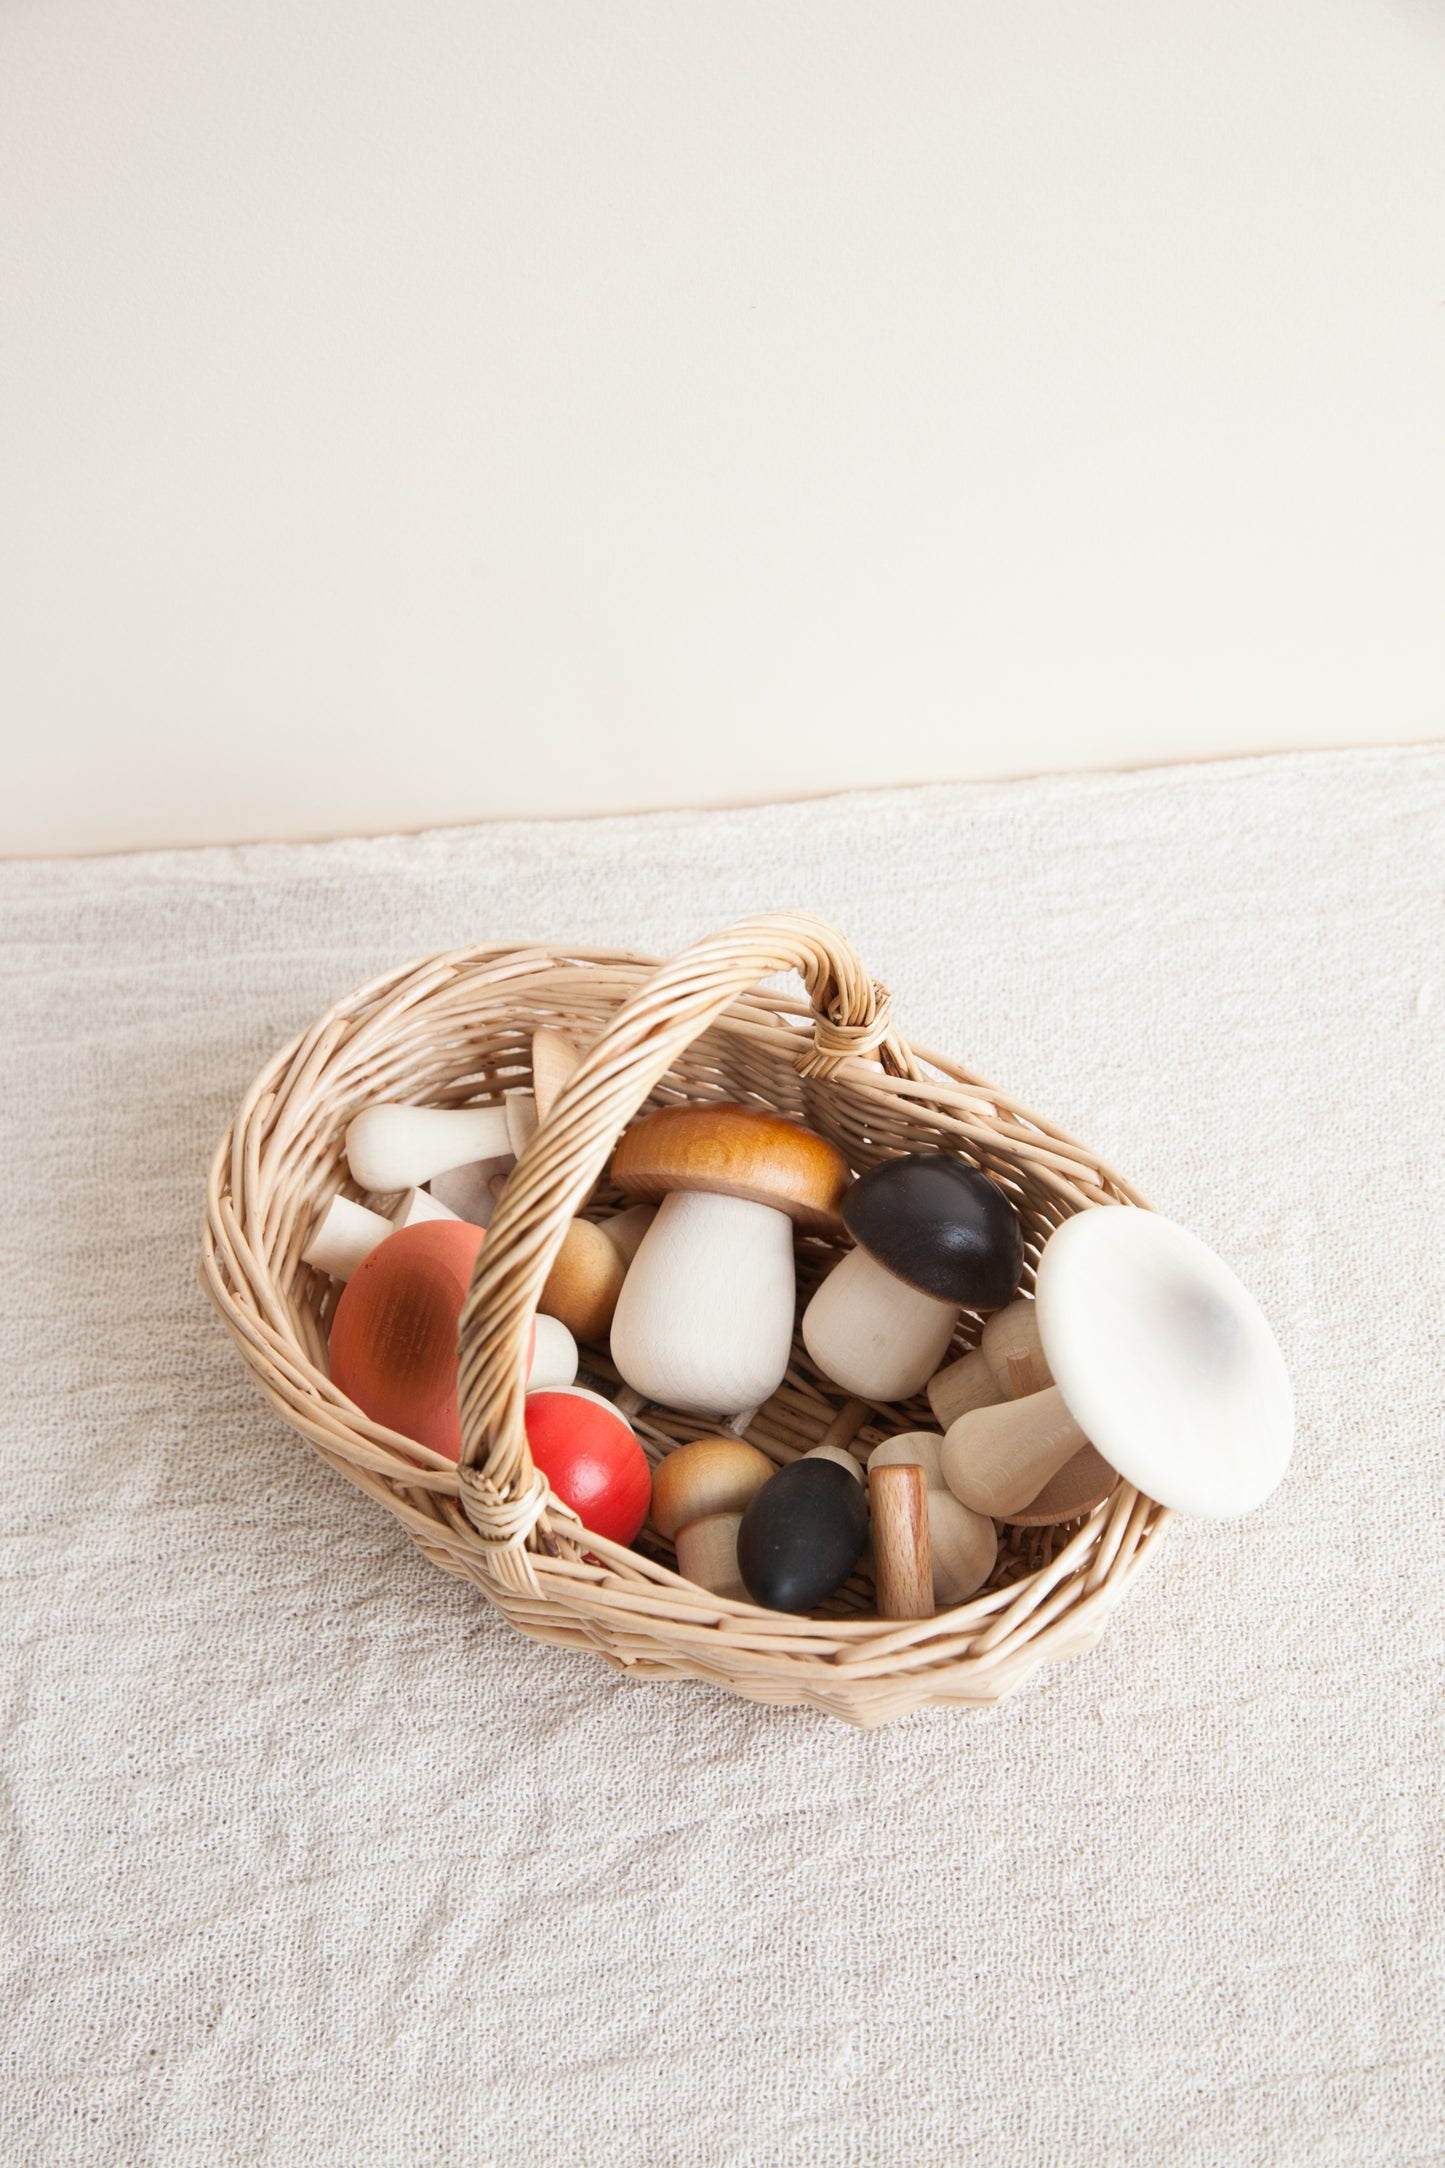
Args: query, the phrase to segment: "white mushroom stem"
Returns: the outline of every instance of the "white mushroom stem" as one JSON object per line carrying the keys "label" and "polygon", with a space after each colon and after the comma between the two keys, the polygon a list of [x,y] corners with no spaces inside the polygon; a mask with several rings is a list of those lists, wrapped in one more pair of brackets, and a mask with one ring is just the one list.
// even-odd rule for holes
{"label": "white mushroom stem", "polygon": [[958,1305],[943,1302],[912,1287],[882,1266],[863,1247],[856,1247],[841,1259],[818,1289],[804,1312],[801,1331],[805,1346],[822,1373],[851,1393],[882,1401],[902,1401],[921,1389],[936,1371],[957,1323]]}
{"label": "white mushroom stem", "polygon": [[792,1221],[773,1207],[712,1193],[674,1192],[664,1199],[627,1272],[610,1329],[611,1356],[626,1382],[653,1401],[688,1412],[723,1413],[763,1403],[783,1381],[791,1351],[795,1290]]}
{"label": "white mushroom stem", "polygon": [[351,1199],[335,1196],[312,1232],[302,1253],[303,1261],[339,1280],[348,1280],[363,1261],[389,1234],[423,1219],[451,1219],[457,1217],[421,1190],[411,1189],[390,1220]]}
{"label": "white mushroom stem", "polygon": [[950,1490],[966,1507],[999,1519],[1028,1506],[1052,1477],[1089,1441],[1070,1413],[1057,1386],[1018,1400],[972,1411],[959,1418],[948,1430],[941,1453],[942,1472]]}
{"label": "white mushroom stem", "polygon": [[302,1252],[302,1261],[339,1280],[349,1279],[367,1255],[394,1230],[392,1222],[352,1200],[337,1195],[332,1198],[321,1220],[313,1230]]}
{"label": "white mushroom stem", "polygon": [[511,1152],[507,1114],[503,1106],[443,1109],[399,1105],[378,1105],[365,1109],[349,1123],[344,1147],[352,1175],[360,1187],[373,1192],[394,1191],[425,1183],[442,1171]]}
{"label": "white mushroom stem", "polygon": [[995,1405],[1005,1398],[981,1349],[975,1348],[936,1374],[927,1383],[927,1396],[935,1418],[945,1431],[964,1414],[978,1408]]}

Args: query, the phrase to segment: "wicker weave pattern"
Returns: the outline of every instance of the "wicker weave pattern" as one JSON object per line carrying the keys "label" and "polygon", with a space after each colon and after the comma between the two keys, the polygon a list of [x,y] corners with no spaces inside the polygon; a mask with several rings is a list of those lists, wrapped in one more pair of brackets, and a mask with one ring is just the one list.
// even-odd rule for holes
{"label": "wicker weave pattern", "polygon": [[[950,1149],[980,1165],[1014,1197],[1026,1229],[1026,1279],[1053,1225],[1090,1204],[1144,1202],[1089,1151],[948,1059],[909,1048],[892,1027],[888,998],[833,929],[809,916],[784,914],[748,921],[661,966],[625,952],[484,945],[431,958],[349,995],[276,1058],[254,1083],[210,1169],[203,1279],[259,1385],[277,1409],[339,1471],[395,1514],[438,1567],[471,1580],[525,1633],[563,1647],[594,1650],[635,1675],[706,1678],[756,1701],[807,1704],[860,1725],[876,1725],[926,1703],[994,1703],[1038,1665],[1087,1650],[1167,1524],[1167,1512],[1125,1485],[1073,1530],[1005,1531],[990,1585],[963,1607],[904,1627],[870,1617],[871,1583],[861,1574],[818,1617],[798,1618],[715,1597],[676,1575],[669,1546],[648,1537],[648,1557],[585,1533],[532,1469],[522,1422],[525,1327],[572,1214],[616,1205],[601,1178],[617,1135],[642,1107],[711,1098],[764,1103],[829,1135],[860,1169],[902,1150]],[[334,1284],[299,1261],[315,1213],[348,1182],[341,1141],[351,1115],[378,1099],[457,1105],[492,1099],[527,1078],[531,1032],[543,1024],[566,1030],[590,1050],[517,1165],[483,1246],[461,1327],[462,1467],[368,1420],[329,1383],[324,1343]],[[819,1440],[845,1397],[814,1372],[798,1340],[786,1382],[747,1427],[747,1438],[781,1465]],[[715,1425],[647,1408],[634,1418],[650,1458]],[[898,1430],[932,1426],[924,1401],[866,1412],[858,1450]],[[825,1240],[799,1241],[799,1285],[804,1300],[836,1254]],[[784,970],[801,975],[808,1003],[753,990]],[[976,1340],[979,1320],[964,1316],[957,1347]]]}

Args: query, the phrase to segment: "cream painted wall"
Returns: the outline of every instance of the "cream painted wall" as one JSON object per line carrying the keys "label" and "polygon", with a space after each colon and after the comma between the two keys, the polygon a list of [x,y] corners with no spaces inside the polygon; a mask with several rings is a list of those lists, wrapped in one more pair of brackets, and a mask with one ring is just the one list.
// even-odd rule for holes
{"label": "cream painted wall", "polygon": [[338,833],[487,817],[753,800],[871,784],[1445,735],[1445,10],[1424,0],[890,0],[419,0],[383,9],[334,0],[10,0],[0,12],[0,705],[7,745],[0,854]]}

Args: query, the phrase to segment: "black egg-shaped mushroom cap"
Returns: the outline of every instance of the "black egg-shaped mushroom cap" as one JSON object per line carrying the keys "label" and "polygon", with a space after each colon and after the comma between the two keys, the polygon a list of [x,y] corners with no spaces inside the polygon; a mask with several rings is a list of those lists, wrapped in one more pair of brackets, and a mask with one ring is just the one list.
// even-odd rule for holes
{"label": "black egg-shaped mushroom cap", "polygon": [[808,1612],[824,1601],[852,1574],[868,1538],[868,1510],[862,1485],[838,1463],[805,1456],[777,1471],[750,1499],[736,1533],[739,1574],[753,1601],[763,1607],[790,1612]]}
{"label": "black egg-shaped mushroom cap", "polygon": [[979,1170],[953,1157],[929,1154],[900,1157],[868,1170],[851,1186],[843,1201],[843,1221],[855,1241],[896,1277],[934,1298],[979,1311],[1002,1308],[1016,1294],[1023,1266],[1023,1235],[1020,1220],[1004,1191]]}

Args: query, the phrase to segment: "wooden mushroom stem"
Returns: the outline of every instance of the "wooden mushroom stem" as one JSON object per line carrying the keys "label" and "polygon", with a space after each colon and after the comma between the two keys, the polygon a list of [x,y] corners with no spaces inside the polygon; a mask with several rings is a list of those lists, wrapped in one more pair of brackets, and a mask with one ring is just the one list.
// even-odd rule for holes
{"label": "wooden mushroom stem", "polygon": [[390,1220],[349,1198],[333,1197],[320,1221],[314,1227],[302,1252],[302,1261],[339,1280],[348,1280],[367,1256],[394,1231],[424,1219],[454,1219],[458,1216],[416,1188],[408,1190]]}
{"label": "wooden mushroom stem", "polygon": [[725,1512],[706,1516],[681,1528],[674,1539],[678,1573],[682,1577],[718,1595],[741,1601],[749,1600],[738,1566],[737,1537],[742,1518],[739,1512]]}
{"label": "wooden mushroom stem", "polygon": [[360,1187],[373,1192],[390,1192],[425,1183],[444,1170],[511,1153],[507,1111],[499,1106],[444,1109],[382,1104],[364,1109],[349,1123],[344,1147],[353,1177]]}
{"label": "wooden mushroom stem", "polygon": [[916,1464],[899,1463],[870,1468],[868,1479],[878,1612],[880,1617],[900,1620],[932,1617],[934,1608],[930,1521],[924,1470]]}
{"label": "wooden mushroom stem", "polygon": [[953,1494],[973,1510],[1001,1519],[1029,1505],[1056,1472],[1089,1442],[1068,1410],[1057,1386],[1020,1399],[974,1410],[960,1417],[946,1433],[941,1458],[944,1477]]}
{"label": "wooden mushroom stem", "polygon": [[927,1383],[927,1396],[935,1418],[945,1431],[963,1415],[977,1408],[995,1405],[1006,1397],[981,1349],[975,1348],[935,1374]]}
{"label": "wooden mushroom stem", "polygon": [[934,1607],[946,1608],[965,1601],[987,1582],[997,1558],[997,1535],[992,1518],[966,1508],[945,1486],[941,1466],[942,1437],[929,1432],[911,1432],[894,1436],[875,1448],[869,1460],[869,1472],[904,1463],[921,1467],[926,1485],[931,1548]]}
{"label": "wooden mushroom stem", "polygon": [[1044,1389],[1053,1382],[1040,1340],[1035,1302],[1020,1297],[992,1315],[985,1322],[978,1347],[935,1374],[928,1382],[927,1393],[935,1417],[945,1431],[965,1413]]}

